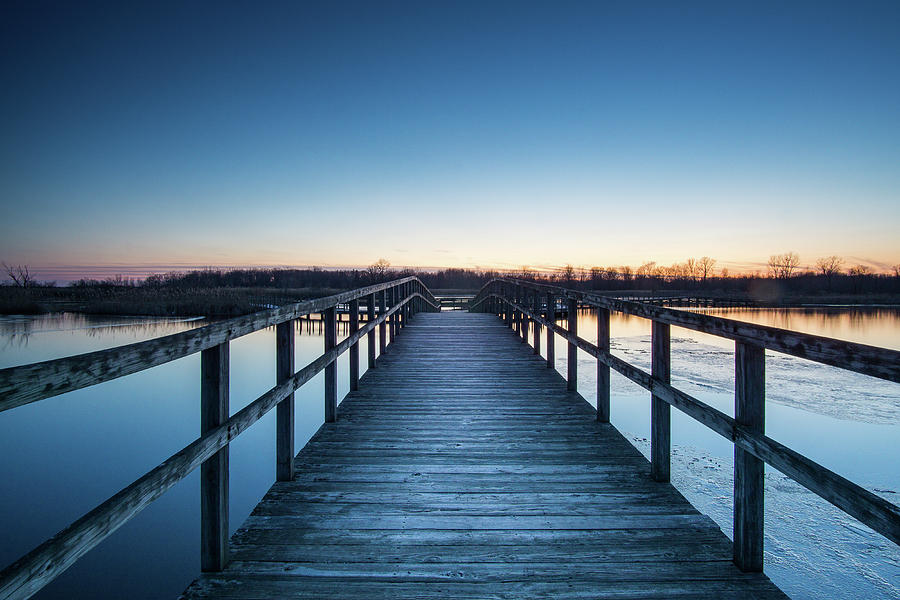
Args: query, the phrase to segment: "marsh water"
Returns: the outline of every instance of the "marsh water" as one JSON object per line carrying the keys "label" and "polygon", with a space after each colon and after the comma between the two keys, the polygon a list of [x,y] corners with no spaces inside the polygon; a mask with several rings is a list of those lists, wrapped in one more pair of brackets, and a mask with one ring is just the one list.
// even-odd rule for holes
{"label": "marsh water", "polygon": [[[130,376],[0,413],[0,565],[13,561],[196,438],[199,432],[199,354]],[[767,354],[766,429],[770,436],[897,504],[900,499],[900,385],[771,352]],[[766,474],[766,573],[793,598],[900,598],[900,552],[899,548],[771,469]],[[199,480],[196,471],[86,556],[36,596],[40,598],[175,598],[199,571]],[[34,317],[0,316],[0,368],[121,345],[202,326],[203,319],[158,319],[57,314]],[[731,530],[732,444],[673,410],[673,483],[697,508],[713,517],[728,535]],[[900,350],[900,309],[709,309],[712,314]],[[734,342],[672,327],[672,384],[729,414],[733,414]],[[233,532],[275,480],[274,410],[231,444],[230,526]],[[231,412],[235,412],[275,384],[275,329],[268,329],[231,342]],[[649,453],[649,395],[614,372],[612,382],[612,422],[645,454]],[[639,366],[650,368],[650,324],[641,318],[612,315],[612,352]],[[297,391],[297,448],[301,447],[323,421],[323,383],[321,374]],[[316,324],[300,321],[295,331],[298,369],[322,353],[323,341]],[[579,353],[579,391],[593,403],[596,383],[595,359]],[[579,314],[579,332],[589,340],[596,332],[596,316],[586,310]],[[338,363],[339,398],[348,391],[346,355]],[[557,369],[565,371],[564,343],[557,338]]]}

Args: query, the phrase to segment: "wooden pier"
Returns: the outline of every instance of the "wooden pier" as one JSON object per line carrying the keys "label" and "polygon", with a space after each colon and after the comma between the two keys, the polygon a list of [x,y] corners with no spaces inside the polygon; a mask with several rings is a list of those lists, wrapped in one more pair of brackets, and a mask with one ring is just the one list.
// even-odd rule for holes
{"label": "wooden pier", "polygon": [[[200,352],[200,436],[174,455],[0,572],[0,600],[27,599],[191,472],[200,468],[200,577],[185,590],[183,598],[716,598],[785,598],[763,573],[764,465],[770,465],[893,542],[900,543],[900,508],[765,435],[765,351],[774,351],[900,383],[900,352],[519,280],[492,280],[467,304],[470,312],[440,312],[441,304],[418,279],[410,277],[282,307],[135,344],[0,370],[0,412],[124,376]],[[734,543],[669,485],[672,406],[734,443]],[[670,385],[670,329],[673,325],[735,340],[735,409],[733,418]],[[276,409],[276,482],[233,538],[228,539],[229,443],[271,410]],[[278,384],[232,415],[229,410],[229,342],[265,327],[275,327],[274,366]],[[649,462],[609,423],[611,369],[647,389],[651,396],[651,456]],[[646,371],[611,354],[609,320],[611,310],[647,319],[652,323],[652,368]],[[294,444],[294,391],[324,371],[325,424],[297,455]],[[314,313],[322,318],[324,354],[294,372],[295,322]],[[596,409],[577,393],[579,350],[596,358]],[[578,335],[577,307],[586,305],[597,312],[596,344]],[[349,353],[349,395],[338,405],[336,359]],[[566,377],[557,374],[554,347],[557,334],[566,341]],[[338,341],[337,310],[348,309],[347,337]],[[558,307],[565,308],[565,327],[558,322]],[[370,369],[359,377],[361,354]]]}
{"label": "wooden pier", "polygon": [[340,405],[337,422],[325,424],[296,457],[294,481],[276,483],[231,540],[230,562],[222,572],[203,575],[187,589],[184,598],[568,598],[641,597],[785,598],[762,573],[743,573],[733,564],[731,542],[709,518],[700,514],[670,484],[652,481],[649,462],[611,425],[596,422],[594,409],[577,393],[567,391],[564,379],[493,315],[447,312],[419,314]]}

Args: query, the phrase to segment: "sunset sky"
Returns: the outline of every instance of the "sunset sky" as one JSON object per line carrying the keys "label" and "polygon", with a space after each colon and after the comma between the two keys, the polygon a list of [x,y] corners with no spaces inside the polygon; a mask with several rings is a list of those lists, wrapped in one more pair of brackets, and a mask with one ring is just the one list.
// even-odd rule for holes
{"label": "sunset sky", "polygon": [[396,265],[531,268],[676,262],[708,254],[730,269],[762,269],[769,255],[793,250],[805,265],[832,253],[883,270],[900,260],[900,2],[617,2],[553,3],[497,2],[149,3],[13,2],[0,7],[0,261],[30,265],[44,278],[66,279],[84,273],[159,270],[195,265],[367,265],[382,257]]}

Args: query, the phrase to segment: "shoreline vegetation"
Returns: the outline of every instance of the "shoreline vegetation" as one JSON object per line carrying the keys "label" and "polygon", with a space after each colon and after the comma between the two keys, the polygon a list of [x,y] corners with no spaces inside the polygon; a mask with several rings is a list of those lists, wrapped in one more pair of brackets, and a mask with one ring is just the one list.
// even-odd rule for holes
{"label": "shoreline vegetation", "polygon": [[867,272],[830,273],[773,271],[768,275],[717,276],[674,269],[577,269],[568,267],[552,274],[528,270],[499,272],[490,270],[450,269],[435,271],[392,269],[387,261],[380,261],[366,269],[331,270],[315,269],[208,269],[151,276],[141,281],[117,277],[104,280],[82,280],[63,286],[9,276],[12,280],[0,286],[0,314],[41,314],[53,312],[74,312],[103,315],[232,317],[410,275],[418,276],[430,289],[452,294],[472,293],[492,278],[507,276],[617,296],[708,299],[714,302],[741,302],[760,307],[883,307],[900,306],[900,273],[878,274]]}

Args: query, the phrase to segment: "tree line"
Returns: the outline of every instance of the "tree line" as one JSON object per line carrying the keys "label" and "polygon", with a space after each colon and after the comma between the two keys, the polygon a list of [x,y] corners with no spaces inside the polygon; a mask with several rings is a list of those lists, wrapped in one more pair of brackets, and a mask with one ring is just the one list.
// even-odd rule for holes
{"label": "tree line", "polygon": [[[408,268],[393,268],[387,260],[381,259],[365,268],[343,269],[304,268],[209,268],[150,275],[144,279],[117,276],[104,279],[83,279],[70,283],[71,287],[82,288],[134,287],[171,290],[231,288],[318,289],[350,289],[407,276],[417,276],[431,289],[477,289],[493,278],[506,276],[582,289],[605,290],[673,290],[747,292],[760,280],[775,280],[784,292],[883,293],[900,293],[900,264],[893,266],[891,274],[876,273],[866,265],[847,265],[841,257],[831,256],[818,259],[813,266],[802,267],[797,252],[770,255],[765,272],[747,273],[729,273],[727,268],[718,268],[716,259],[706,256],[669,265],[648,261],[638,266],[578,267],[568,265],[548,271],[524,267],[514,270],[497,270],[454,268],[427,270]],[[23,287],[39,286],[28,266],[12,266],[2,263],[12,286]]]}

